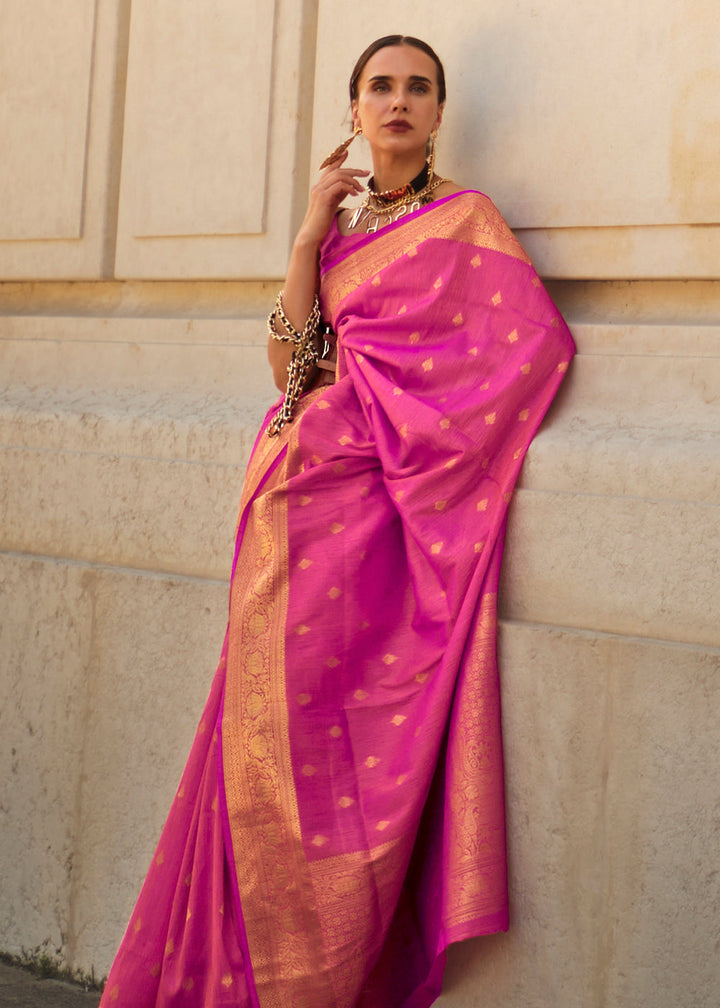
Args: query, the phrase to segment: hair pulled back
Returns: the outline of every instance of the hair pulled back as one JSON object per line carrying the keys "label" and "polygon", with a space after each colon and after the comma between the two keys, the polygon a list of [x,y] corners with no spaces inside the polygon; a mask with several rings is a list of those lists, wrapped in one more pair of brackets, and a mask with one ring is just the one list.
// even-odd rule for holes
{"label": "hair pulled back", "polygon": [[444,68],[439,58],[431,46],[419,39],[409,36],[395,34],[381,37],[370,44],[359,57],[350,77],[349,90],[351,102],[358,98],[358,85],[362,72],[370,58],[377,52],[386,47],[405,45],[412,46],[422,51],[432,58],[437,68],[438,96],[439,105],[446,101],[446,90]]}

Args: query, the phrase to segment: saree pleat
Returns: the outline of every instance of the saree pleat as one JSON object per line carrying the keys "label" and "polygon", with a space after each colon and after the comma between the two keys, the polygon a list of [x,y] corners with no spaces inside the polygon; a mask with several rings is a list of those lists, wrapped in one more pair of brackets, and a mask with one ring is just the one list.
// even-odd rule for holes
{"label": "saree pleat", "polygon": [[[295,418],[275,438],[257,437],[241,500],[226,646],[227,666],[214,708],[221,748],[203,750],[207,765],[221,768],[220,798],[200,775],[185,784],[203,810],[211,809],[211,831],[191,825],[176,875],[179,888],[184,874],[209,887],[215,920],[206,936],[179,922],[186,902],[173,895],[161,932],[176,936],[174,973],[164,966],[156,1000],[137,1005],[256,1005],[260,1008],[426,1008],[440,993],[446,946],[455,941],[508,928],[499,677],[496,658],[497,594],[507,507],[525,452],[568,367],[575,345],[525,254],[489,199],[468,191],[438,201],[371,236],[345,238],[332,228],[321,255],[321,303],[337,335],[337,381],[303,395]],[[195,943],[205,941],[214,978],[201,996],[195,969]],[[227,968],[242,987],[245,1001],[213,1000]],[[197,992],[195,1001],[179,999],[189,976]],[[234,933],[223,926],[231,904]],[[168,820],[167,833],[188,825]]]}

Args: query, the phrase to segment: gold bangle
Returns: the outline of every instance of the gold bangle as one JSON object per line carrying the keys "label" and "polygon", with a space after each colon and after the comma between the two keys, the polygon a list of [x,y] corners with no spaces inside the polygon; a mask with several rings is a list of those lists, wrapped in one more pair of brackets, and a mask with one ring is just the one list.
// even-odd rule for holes
{"label": "gold bangle", "polygon": [[[286,422],[291,422],[294,406],[304,390],[308,379],[319,358],[319,351],[317,338],[321,320],[319,300],[316,294],[311,311],[302,332],[298,332],[285,317],[279,292],[275,309],[268,320],[268,326],[273,337],[283,342],[293,342],[295,346],[288,369],[288,382],[282,405],[267,428],[268,437],[279,433]],[[275,325],[275,317],[279,317],[282,324],[288,331],[287,335],[276,334]]]}
{"label": "gold bangle", "polygon": [[[284,292],[280,291],[277,296],[275,305],[267,320],[268,332],[271,338],[281,342],[291,342],[296,344],[301,340],[302,333],[294,328],[285,315],[282,303],[282,296]],[[282,325],[284,331],[279,330],[277,325],[278,319]]]}

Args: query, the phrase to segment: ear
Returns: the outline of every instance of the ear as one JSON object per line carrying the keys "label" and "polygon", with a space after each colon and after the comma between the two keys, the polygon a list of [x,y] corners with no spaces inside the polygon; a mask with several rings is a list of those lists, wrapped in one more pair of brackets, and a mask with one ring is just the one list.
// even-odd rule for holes
{"label": "ear", "polygon": [[438,130],[441,124],[445,105],[443,103],[438,106],[437,116],[433,130],[436,131]]}
{"label": "ear", "polygon": [[351,101],[352,124],[354,129],[361,126],[358,113],[358,103],[355,99]]}

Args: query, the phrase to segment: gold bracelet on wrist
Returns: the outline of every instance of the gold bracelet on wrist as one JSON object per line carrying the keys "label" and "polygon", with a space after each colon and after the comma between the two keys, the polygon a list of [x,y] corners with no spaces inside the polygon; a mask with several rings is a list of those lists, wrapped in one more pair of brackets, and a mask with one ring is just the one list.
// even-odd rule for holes
{"label": "gold bracelet on wrist", "polygon": [[[267,320],[268,332],[270,337],[280,342],[291,342],[297,344],[303,335],[290,323],[285,314],[282,303],[282,296],[284,292],[281,290],[278,294],[276,300],[275,305]],[[282,324],[283,330],[279,330],[277,325],[278,321]]]}
{"label": "gold bracelet on wrist", "polygon": [[[288,370],[288,382],[282,405],[266,430],[269,437],[279,433],[286,422],[291,422],[293,409],[304,389],[308,379],[319,357],[318,336],[321,320],[319,298],[315,296],[310,314],[301,333],[295,329],[287,319],[282,307],[282,290],[278,295],[275,308],[268,318],[268,328],[271,336],[282,342],[293,342],[294,348]],[[279,333],[276,327],[278,318],[286,332]]]}

